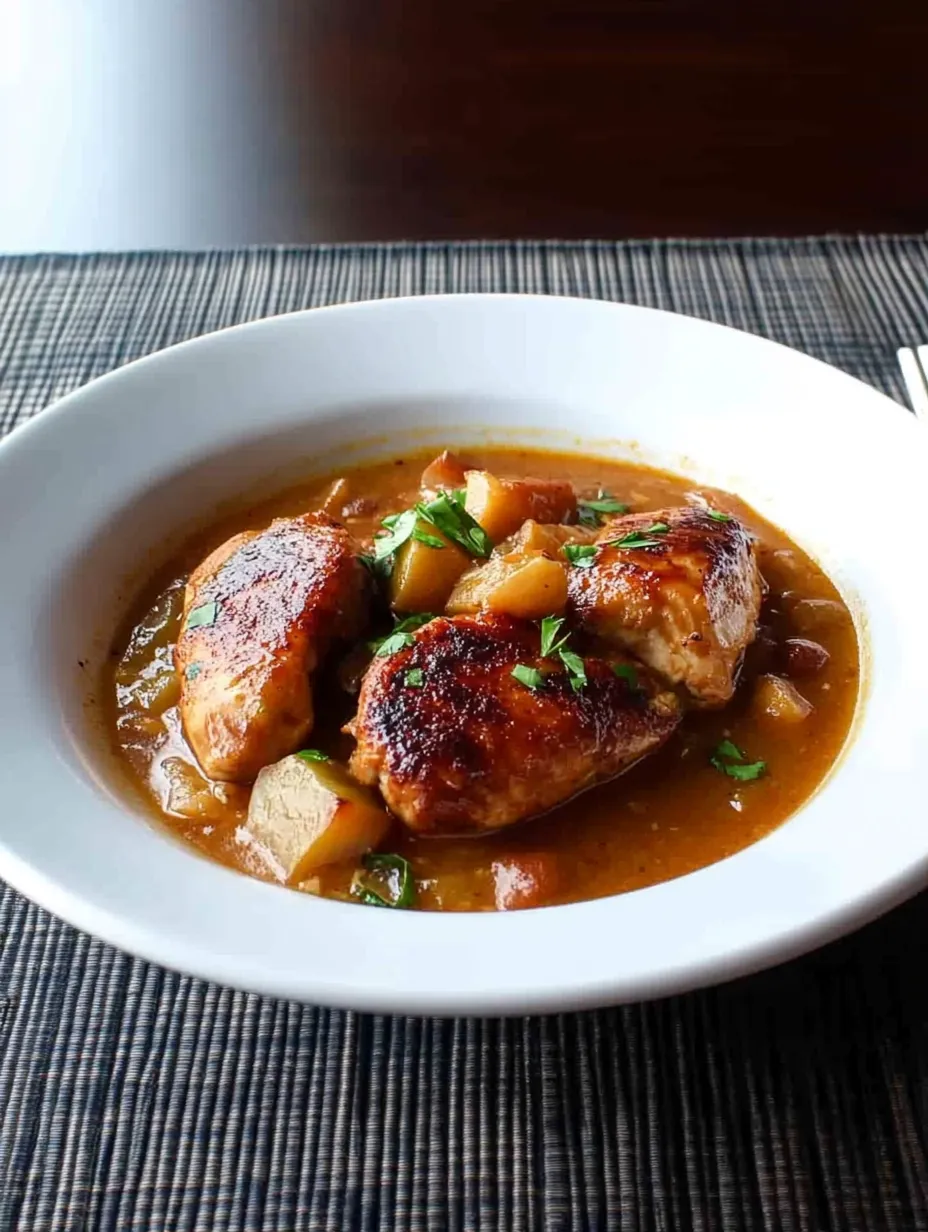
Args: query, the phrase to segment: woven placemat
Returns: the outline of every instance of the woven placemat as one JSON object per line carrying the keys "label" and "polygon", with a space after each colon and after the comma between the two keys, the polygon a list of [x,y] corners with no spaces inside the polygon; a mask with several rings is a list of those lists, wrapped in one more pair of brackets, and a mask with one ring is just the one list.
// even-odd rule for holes
{"label": "woven placemat", "polygon": [[[924,895],[865,930],[802,961],[725,987],[649,1005],[540,1019],[444,1021],[362,1016],[247,996],[155,968],[78,934],[6,889],[0,909],[0,1230],[201,1229],[621,1230],[627,1232],[928,1229],[928,901]],[[438,245],[0,259],[0,429],[10,429],[65,392],[130,359],[208,330],[279,311],[357,299],[450,290],[521,290],[623,300],[679,310],[759,332],[822,357],[904,401],[894,355],[897,345],[928,341],[928,242],[915,238],[710,243]]]}

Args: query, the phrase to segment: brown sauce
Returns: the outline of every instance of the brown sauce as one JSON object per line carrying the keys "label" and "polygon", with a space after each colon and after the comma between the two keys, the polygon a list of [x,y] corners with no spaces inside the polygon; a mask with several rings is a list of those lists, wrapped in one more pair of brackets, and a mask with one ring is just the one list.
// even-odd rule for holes
{"label": "brown sauce", "polygon": [[[570,902],[629,891],[681,876],[731,855],[757,841],[793,814],[815,791],[839,755],[851,725],[859,687],[859,653],[853,621],[832,582],[808,556],[734,496],[701,490],[716,508],[735,514],[760,538],[760,566],[770,589],[761,617],[763,634],[748,652],[735,699],[722,711],[690,713],[668,745],[620,778],[588,792],[544,816],[490,836],[464,840],[416,838],[397,822],[383,847],[409,859],[417,881],[420,908],[449,910],[494,909],[497,890],[493,862],[542,856],[557,869],[556,887],[545,901]],[[420,471],[432,455],[423,453],[345,472],[333,490],[334,478],[315,479],[219,523],[189,543],[141,598],[116,644],[108,683],[113,741],[119,760],[152,809],[174,833],[214,859],[240,872],[274,880],[243,832],[249,788],[207,783],[181,733],[172,656],[185,578],[206,553],[241,529],[265,527],[271,519],[321,508],[341,519],[360,540],[371,536],[383,517],[415,502]],[[500,473],[569,479],[579,492],[605,488],[638,511],[686,502],[695,489],[683,478],[633,465],[574,455],[489,449],[466,451],[470,464]],[[759,671],[783,672],[783,641],[795,637],[815,639],[831,656],[823,669],[794,681],[813,709],[801,723],[785,724],[751,712],[752,691]],[[353,743],[339,732],[355,703],[339,686],[334,667],[319,680],[313,746],[345,758]],[[725,737],[768,766],[763,778],[749,782],[733,781],[709,764],[712,751]],[[305,888],[325,895],[347,898],[353,869],[333,865]]]}

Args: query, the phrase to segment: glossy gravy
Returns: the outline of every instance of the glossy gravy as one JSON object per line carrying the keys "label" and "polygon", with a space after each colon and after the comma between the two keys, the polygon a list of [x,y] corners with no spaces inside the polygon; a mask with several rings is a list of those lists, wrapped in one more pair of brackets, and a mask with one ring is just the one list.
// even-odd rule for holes
{"label": "glossy gravy", "polygon": [[[731,855],[768,834],[814,793],[842,749],[853,717],[859,686],[859,651],[852,617],[828,577],[791,541],[734,496],[702,489],[670,474],[595,458],[533,451],[478,449],[466,451],[469,464],[499,473],[569,479],[580,493],[606,489],[638,511],[685,502],[697,490],[716,508],[736,515],[760,538],[760,565],[770,590],[761,615],[762,635],[748,651],[736,697],[723,711],[690,713],[669,744],[620,778],[588,792],[542,817],[487,837],[458,840],[416,838],[397,822],[382,848],[407,857],[415,875],[421,909],[478,910],[496,907],[493,862],[539,854],[556,859],[557,877],[549,902],[569,902],[625,892],[681,876]],[[148,804],[175,834],[228,867],[269,880],[275,879],[242,831],[250,788],[205,781],[183,737],[177,710],[178,686],[171,659],[186,575],[208,552],[239,530],[265,527],[271,519],[321,508],[345,523],[359,540],[369,539],[384,517],[415,502],[420,474],[434,450],[308,482],[223,521],[192,540],[142,596],[114,645],[107,681],[113,744],[121,765]],[[794,681],[813,709],[801,723],[787,724],[751,712],[752,687],[760,671],[783,671],[782,642],[789,637],[807,637],[823,645],[830,657],[823,669]],[[338,730],[352,714],[356,699],[344,690],[336,663],[319,680],[313,745],[340,759],[351,753],[352,741]],[[711,751],[726,737],[768,768],[757,781],[737,782],[710,764]],[[304,887],[327,896],[348,898],[353,868],[332,865]]]}

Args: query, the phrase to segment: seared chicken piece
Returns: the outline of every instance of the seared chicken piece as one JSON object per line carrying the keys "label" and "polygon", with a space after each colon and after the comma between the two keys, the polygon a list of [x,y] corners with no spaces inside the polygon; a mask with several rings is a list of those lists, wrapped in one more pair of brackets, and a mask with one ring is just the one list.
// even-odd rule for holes
{"label": "seared chicken piece", "polygon": [[[646,670],[617,659],[585,658],[586,684],[575,692],[564,668],[557,659],[541,658],[538,628],[501,615],[438,617],[416,631],[411,645],[388,657],[374,659],[362,685],[357,716],[347,728],[358,742],[349,767],[361,783],[378,786],[389,808],[411,829],[428,835],[488,832],[545,811],[594,784],[615,777],[669,737],[681,717],[676,695],[661,690]],[[543,673],[535,689],[512,674],[517,665]]]}
{"label": "seared chicken piece", "polygon": [[732,697],[743,651],[754,640],[764,587],[752,538],[737,520],[717,518],[704,509],[686,506],[614,518],[598,535],[596,556],[575,563],[568,574],[569,613],[586,631],[623,646],[671,682],[683,684],[704,705],[722,705]]}
{"label": "seared chicken piece", "polygon": [[364,625],[367,579],[349,532],[323,514],[307,514],[290,519],[277,519],[264,531],[239,534],[211,554],[191,575],[186,588],[182,627],[174,652],[175,666],[181,678],[180,712],[186,737],[207,777],[223,781],[251,781],[262,768],[300,747],[313,726],[311,676],[332,640],[359,635]]}

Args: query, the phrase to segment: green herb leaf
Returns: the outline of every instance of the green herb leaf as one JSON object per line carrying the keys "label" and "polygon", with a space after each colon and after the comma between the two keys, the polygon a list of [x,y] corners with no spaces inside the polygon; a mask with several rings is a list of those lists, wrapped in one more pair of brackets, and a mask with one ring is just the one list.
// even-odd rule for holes
{"label": "green herb leaf", "polygon": [[615,675],[626,682],[631,690],[640,691],[641,688],[637,669],[634,665],[626,663],[612,664],[612,669]]}
{"label": "green herb leaf", "polygon": [[316,749],[302,749],[294,755],[308,763],[328,762],[330,759],[326,753]]}
{"label": "green herb leaf", "polygon": [[562,662],[567,670],[570,686],[574,692],[579,692],[588,682],[583,659],[576,652],[563,648],[558,652]]}
{"label": "green herb leaf", "polygon": [[622,514],[628,512],[629,506],[611,497],[606,493],[601,491],[596,500],[577,499],[578,519],[581,525],[592,527],[597,527],[602,524],[602,514]]}
{"label": "green herb leaf", "polygon": [[380,561],[396,552],[412,535],[416,527],[417,517],[415,510],[407,510],[397,515],[390,515],[389,519],[384,519],[384,526],[389,521],[389,528],[375,538],[373,547],[375,560]]}
{"label": "green herb leaf", "polygon": [[195,661],[187,666],[184,674],[187,681],[191,681],[195,680],[202,670],[202,665]]}
{"label": "green herb leaf", "polygon": [[368,905],[393,908],[413,908],[416,904],[416,887],[408,861],[399,855],[371,853],[363,857],[363,867],[355,872],[351,885],[351,893]]}
{"label": "green herb leaf", "polygon": [[740,762],[744,761],[744,753],[729,739],[724,739],[717,747],[715,751],[715,756]]}
{"label": "green herb leaf", "polygon": [[545,616],[541,622],[541,639],[540,652],[543,658],[554,655],[568,640],[569,632],[558,639],[558,634],[564,622],[563,617]]}
{"label": "green herb leaf", "polygon": [[386,636],[377,646],[375,653],[377,657],[387,657],[400,651],[412,645],[414,641],[412,633],[401,631]]}
{"label": "green herb leaf", "polygon": [[413,643],[412,632],[435,618],[432,613],[417,613],[408,615],[397,623],[391,633],[387,634],[382,637],[374,639],[368,643],[369,647],[376,655],[384,657],[397,652]]}
{"label": "green herb leaf", "polygon": [[455,494],[443,493],[428,503],[418,503],[414,509],[420,517],[434,526],[447,538],[465,550],[470,555],[483,558],[489,557],[493,546],[491,539],[480,525],[466,510],[463,503]]}
{"label": "green herb leaf", "polygon": [[412,667],[405,674],[404,681],[405,685],[411,687],[422,687],[424,683],[423,669],[416,667]]}
{"label": "green herb leaf", "polygon": [[580,544],[564,544],[563,551],[570,564],[579,568],[589,568],[593,566],[598,550],[596,545]]}
{"label": "green herb leaf", "polygon": [[655,538],[651,538],[639,531],[634,531],[629,533],[617,540],[611,541],[610,546],[618,548],[644,549],[663,546],[661,541]]}
{"label": "green herb leaf", "polygon": [[766,770],[767,766],[765,761],[761,760],[751,763],[745,763],[744,759],[745,755],[731,740],[725,739],[717,747],[714,753],[710,758],[710,763],[720,772],[734,779],[741,781],[750,781],[755,780],[762,776]]}
{"label": "green herb leaf", "polygon": [[706,511],[709,517],[718,522],[723,523],[731,522],[735,520],[732,516],[721,511],[709,508]]}
{"label": "green herb leaf", "polygon": [[765,761],[761,760],[756,762],[747,764],[725,764],[724,771],[728,776],[740,781],[749,781],[756,780],[764,774],[767,768]]}
{"label": "green herb leaf", "polygon": [[392,528],[400,517],[402,513],[389,514],[382,519],[382,526],[388,528]]}
{"label": "green herb leaf", "polygon": [[647,527],[645,533],[648,534],[666,534],[670,529],[669,523],[658,521]]}
{"label": "green herb leaf", "polygon": [[413,540],[420,542],[431,548],[438,549],[442,549],[446,546],[443,540],[435,536],[425,532],[416,527],[413,531],[411,536]]}
{"label": "green herb leaf", "polygon": [[454,502],[463,506],[465,504],[466,496],[466,488],[458,488],[460,489],[455,489],[450,492],[451,497]]}
{"label": "green herb leaf", "polygon": [[511,675],[521,684],[525,687],[533,691],[539,690],[544,685],[544,675],[537,669],[525,664],[518,664],[511,670]]}
{"label": "green herb leaf", "polygon": [[188,615],[185,626],[187,631],[200,627],[207,627],[213,625],[218,617],[219,605],[216,601],[211,601],[194,608]]}

